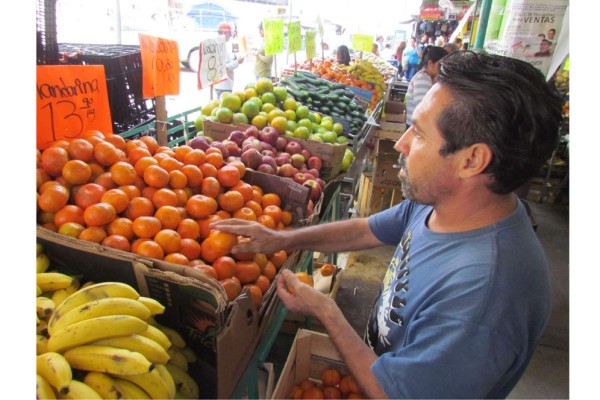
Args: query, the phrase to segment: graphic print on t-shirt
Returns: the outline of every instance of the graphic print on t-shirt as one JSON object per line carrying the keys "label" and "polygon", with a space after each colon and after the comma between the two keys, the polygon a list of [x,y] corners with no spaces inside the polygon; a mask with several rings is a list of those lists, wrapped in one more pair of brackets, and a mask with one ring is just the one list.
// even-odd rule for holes
{"label": "graphic print on t-shirt", "polygon": [[404,235],[391,261],[383,281],[379,299],[376,303],[375,308],[371,313],[367,327],[366,337],[366,341],[377,354],[385,352],[390,345],[390,332],[395,329],[404,327],[403,310],[406,306],[406,296],[409,286],[409,252],[412,235],[412,231],[407,231]]}

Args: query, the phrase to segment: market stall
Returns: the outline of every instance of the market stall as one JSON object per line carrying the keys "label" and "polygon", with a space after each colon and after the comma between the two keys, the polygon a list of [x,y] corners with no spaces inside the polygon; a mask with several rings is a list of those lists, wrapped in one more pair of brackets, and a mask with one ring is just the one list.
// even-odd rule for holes
{"label": "market stall", "polygon": [[[289,37],[290,43],[304,40],[307,58],[285,67],[280,77],[247,82],[243,91],[231,91],[182,113],[168,116],[163,96],[178,94],[178,58],[172,41],[140,36],[141,46],[56,44],[52,35],[52,0],[37,2],[42,22],[38,56],[38,110],[36,176],[37,200],[37,398],[58,396],[151,398],[261,398],[259,372],[268,360],[278,335],[286,329],[298,333],[277,384],[270,370],[267,398],[300,396],[294,387],[304,382],[303,391],[313,390],[314,381],[327,382],[333,394],[363,395],[327,336],[310,331],[315,321],[288,313],[276,294],[277,274],[286,269],[334,298],[343,273],[335,254],[282,250],[267,254],[233,254],[232,248],[248,239],[213,228],[209,224],[232,217],[257,222],[270,229],[282,230],[371,215],[403,201],[397,174],[398,153],[392,147],[407,128],[404,101],[408,83],[397,78],[397,69],[369,52],[373,37],[356,33],[353,39],[353,57],[348,66],[316,53],[314,29],[303,38]],[[560,144],[544,172],[539,188],[531,188],[527,198],[545,202],[557,197],[554,188],[565,184],[568,153],[568,122],[562,127]],[[198,89],[210,89],[224,77],[208,68],[210,61],[199,57]],[[568,74],[560,73],[554,80],[564,93],[568,115]],[[283,45],[267,32],[267,52],[280,52]],[[200,42],[200,51],[220,48],[218,39]],[[439,30],[451,28],[456,16],[440,21]],[[213,62],[223,64],[226,55],[215,49]],[[264,26],[282,28],[283,19]],[[127,359],[123,366],[114,361],[116,356]],[[314,354],[321,362],[310,361]]]}

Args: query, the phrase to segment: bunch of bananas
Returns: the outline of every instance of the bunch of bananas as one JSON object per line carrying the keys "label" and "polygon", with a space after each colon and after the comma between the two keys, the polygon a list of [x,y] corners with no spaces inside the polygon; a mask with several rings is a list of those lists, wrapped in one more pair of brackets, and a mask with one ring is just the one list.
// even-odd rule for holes
{"label": "bunch of bananas", "polygon": [[356,78],[369,82],[374,85],[373,94],[369,108],[372,109],[383,96],[387,87],[383,76],[379,70],[370,62],[364,59],[362,60],[355,60],[349,65],[348,70],[349,73]]}
{"label": "bunch of bananas", "polygon": [[369,52],[363,53],[363,58],[371,63],[374,67],[378,69],[383,76],[385,80],[389,79],[397,74],[398,69],[385,60],[379,57],[374,54]]}
{"label": "bunch of bananas", "polygon": [[48,271],[50,261],[43,251],[43,245],[37,244],[37,299],[36,303],[37,319],[37,399],[69,398],[76,399],[163,399],[186,398],[198,399],[199,395],[198,385],[188,373],[188,364],[197,361],[196,355],[177,331],[157,323],[153,316],[164,313],[165,307],[154,299],[142,296],[131,286],[118,282],[88,283],[81,286],[76,278],[57,272]]}

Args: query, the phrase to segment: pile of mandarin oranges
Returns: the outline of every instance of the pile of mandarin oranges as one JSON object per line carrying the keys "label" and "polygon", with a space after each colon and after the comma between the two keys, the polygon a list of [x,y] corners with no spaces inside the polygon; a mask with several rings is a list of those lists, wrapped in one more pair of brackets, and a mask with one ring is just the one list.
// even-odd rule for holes
{"label": "pile of mandarin oranges", "polygon": [[289,399],[364,399],[365,397],[360,388],[355,378],[349,374],[342,374],[338,368],[332,367],[324,369],[321,373],[320,378],[320,382],[306,378],[293,387],[287,397]]}
{"label": "pile of mandarin oranges", "polygon": [[282,208],[282,199],[275,193],[266,193],[258,186],[244,182],[245,166],[241,161],[227,162],[218,148],[210,148],[205,151],[185,145],[172,148],[160,146],[151,135],[128,141],[118,135],[91,130],[71,141],[59,140],[36,154],[37,221],[42,227],[58,233],[147,257],[185,265],[201,271],[218,280],[223,287],[230,302],[239,295],[243,287],[247,287],[257,307],[261,304],[263,295],[269,288],[278,271],[287,260],[288,254],[284,249],[272,254],[231,254],[232,247],[245,238],[209,228],[211,222],[232,217],[256,221],[271,229],[290,229],[293,215]]}

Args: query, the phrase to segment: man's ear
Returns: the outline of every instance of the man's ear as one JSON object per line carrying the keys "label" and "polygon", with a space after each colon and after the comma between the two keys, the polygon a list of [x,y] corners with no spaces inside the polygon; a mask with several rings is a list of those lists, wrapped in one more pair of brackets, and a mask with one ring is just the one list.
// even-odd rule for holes
{"label": "man's ear", "polygon": [[460,173],[461,177],[469,177],[481,174],[488,166],[492,161],[493,157],[493,153],[490,147],[484,143],[476,143],[461,151],[462,157],[460,168]]}

